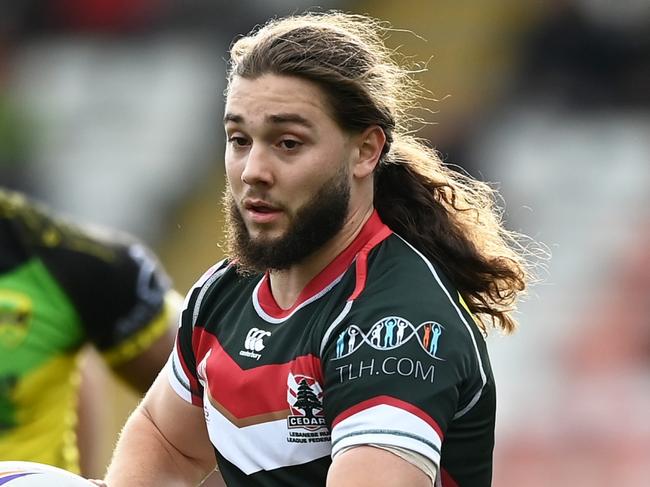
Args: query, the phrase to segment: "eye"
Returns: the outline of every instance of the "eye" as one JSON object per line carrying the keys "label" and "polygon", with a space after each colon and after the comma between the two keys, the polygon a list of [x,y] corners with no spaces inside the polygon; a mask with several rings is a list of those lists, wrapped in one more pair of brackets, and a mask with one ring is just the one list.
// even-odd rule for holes
{"label": "eye", "polygon": [[244,147],[248,145],[249,143],[247,139],[241,136],[232,136],[228,138],[228,143],[237,147]]}
{"label": "eye", "polygon": [[279,143],[280,147],[286,150],[291,151],[298,149],[302,144],[301,142],[294,139],[282,139]]}

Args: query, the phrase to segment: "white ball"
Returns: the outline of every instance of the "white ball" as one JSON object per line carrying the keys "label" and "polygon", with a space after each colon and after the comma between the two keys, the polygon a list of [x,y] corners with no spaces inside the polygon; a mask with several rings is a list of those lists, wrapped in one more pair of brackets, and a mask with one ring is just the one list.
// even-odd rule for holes
{"label": "white ball", "polygon": [[52,466],[34,462],[18,461],[0,461],[0,487],[88,487],[95,486],[91,482],[79,476],[65,470]]}

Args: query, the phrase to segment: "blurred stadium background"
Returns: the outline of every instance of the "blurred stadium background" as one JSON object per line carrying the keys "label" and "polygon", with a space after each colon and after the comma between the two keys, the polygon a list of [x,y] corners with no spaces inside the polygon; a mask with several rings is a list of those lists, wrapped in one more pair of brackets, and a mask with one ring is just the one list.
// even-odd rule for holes
{"label": "blurred stadium background", "polygon": [[[646,0],[481,0],[321,1],[319,7],[371,14],[418,35],[395,31],[389,43],[429,65],[421,79],[432,94],[430,121],[419,134],[430,140],[447,161],[500,188],[505,198],[507,224],[545,243],[553,253],[543,284],[536,286],[518,314],[522,329],[513,337],[491,336],[491,354],[500,392],[494,486],[646,486],[650,477],[650,126],[650,2]],[[216,0],[0,0],[0,185],[25,190],[58,209],[87,220],[123,228],[145,239],[159,254],[181,292],[185,292],[202,271],[220,257],[220,199],[223,187],[221,110],[226,51],[231,39],[271,17],[314,6],[305,0],[220,1]],[[122,385],[112,382],[95,358],[88,356],[88,402],[100,416],[88,425],[102,441],[87,461],[100,476],[117,430],[136,400]]]}

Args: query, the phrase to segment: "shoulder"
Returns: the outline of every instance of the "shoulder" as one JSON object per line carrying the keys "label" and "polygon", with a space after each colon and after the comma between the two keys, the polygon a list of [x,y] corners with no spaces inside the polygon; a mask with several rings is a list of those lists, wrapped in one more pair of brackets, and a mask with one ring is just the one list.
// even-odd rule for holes
{"label": "shoulder", "polygon": [[[424,352],[437,358],[443,347],[447,358],[455,357],[472,370],[477,354],[477,341],[482,340],[480,331],[473,318],[464,305],[459,293],[442,271],[407,242],[397,235],[391,235],[369,255],[363,289],[350,304],[346,316],[330,327],[325,339],[333,346],[332,340],[355,334],[369,344],[380,343],[379,348],[400,346],[408,341],[420,345]],[[438,351],[433,348],[441,346]]]}
{"label": "shoulder", "polygon": [[457,289],[439,268],[408,242],[394,234],[383,243],[369,259],[365,289],[359,296],[361,302],[380,307],[387,305],[420,309],[446,321],[462,321],[464,309]]}
{"label": "shoulder", "polygon": [[145,265],[159,267],[153,254],[142,241],[127,233],[85,222],[78,218],[73,218],[61,212],[55,211],[38,201],[31,199],[20,193],[0,190],[0,220],[6,223],[14,239],[28,256],[40,259],[46,267],[65,280],[68,274],[72,274],[71,281],[96,279],[105,281],[109,277],[120,284],[124,283],[123,278],[113,277]]}
{"label": "shoulder", "polygon": [[15,232],[20,234],[24,244],[33,247],[36,252],[59,251],[66,251],[70,253],[90,256],[109,261],[114,259],[114,251],[122,249],[127,249],[136,239],[124,233],[81,222],[81,220],[72,218],[20,193],[0,190],[0,219],[13,222]]}
{"label": "shoulder", "polygon": [[160,299],[158,288],[164,291],[169,287],[168,277],[155,255],[143,242],[129,234],[111,229],[79,222],[51,210],[37,201],[29,199],[22,194],[0,190],[0,219],[8,225],[14,247],[18,245],[25,259],[37,259],[77,305],[83,307],[88,303],[95,303],[100,295],[118,296],[125,301],[131,301],[131,295],[139,293],[144,300],[150,297],[150,291],[155,288],[155,301]]}
{"label": "shoulder", "polygon": [[190,312],[192,327],[196,324],[199,314],[209,312],[215,303],[231,299],[233,295],[239,295],[239,290],[250,283],[259,280],[260,276],[258,275],[253,276],[240,273],[237,267],[236,263],[227,258],[218,262],[212,266],[205,272],[201,276],[195,283],[186,295],[183,308],[185,312]]}

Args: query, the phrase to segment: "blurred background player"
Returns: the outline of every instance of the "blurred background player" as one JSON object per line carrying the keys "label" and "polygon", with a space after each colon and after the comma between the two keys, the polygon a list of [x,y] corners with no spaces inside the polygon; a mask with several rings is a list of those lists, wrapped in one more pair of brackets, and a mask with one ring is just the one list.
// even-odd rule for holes
{"label": "blurred background player", "polygon": [[[15,192],[0,189],[0,460],[28,460],[58,466],[74,472],[80,472],[76,430],[77,393],[80,380],[78,365],[81,349],[87,344],[92,344],[115,373],[138,391],[146,390],[164,363],[172,345],[181,298],[170,286],[170,281],[152,253],[141,243],[125,235],[83,226],[55,216],[44,207]],[[90,450],[98,439],[86,437],[84,442]],[[94,398],[88,396],[84,402],[90,407]]]}

